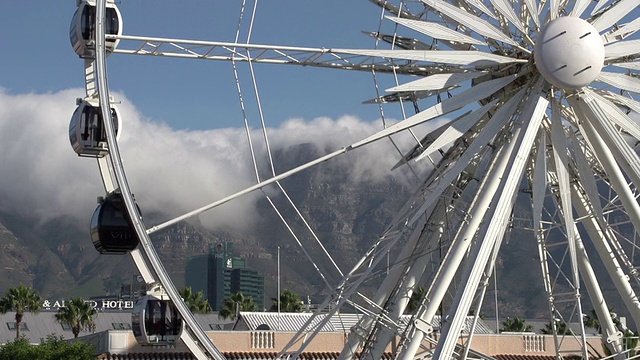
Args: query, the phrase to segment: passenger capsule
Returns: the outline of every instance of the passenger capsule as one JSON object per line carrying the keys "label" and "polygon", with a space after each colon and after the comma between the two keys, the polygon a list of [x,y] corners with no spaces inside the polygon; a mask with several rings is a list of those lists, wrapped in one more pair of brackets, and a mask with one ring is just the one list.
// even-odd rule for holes
{"label": "passenger capsule", "polygon": [[[81,58],[95,58],[96,20],[96,0],[77,0],[77,9],[72,19],[70,26],[70,40],[74,50]],[[106,6],[106,12],[105,33],[109,35],[122,35],[122,24],[120,12],[113,0],[108,0]],[[119,40],[115,39],[106,39],[106,52],[108,56],[117,46]]]}
{"label": "passenger capsule", "polygon": [[127,213],[122,195],[118,193],[112,193],[101,199],[98,206],[95,210],[91,220],[91,238],[95,248],[102,254],[125,254],[137,247],[139,240],[132,223]]}
{"label": "passenger capsule", "polygon": [[[97,104],[97,100],[92,99],[88,100],[78,100],[78,106],[72,116],[69,127],[69,136],[72,147],[76,153],[80,156],[102,157],[108,153],[107,139],[100,107]],[[119,112],[116,106],[112,104],[111,113],[116,133],[116,138],[118,138],[119,132],[120,119]]]}
{"label": "passenger capsule", "polygon": [[172,343],[179,339],[183,328],[183,323],[182,318],[176,307],[169,299],[169,297],[163,289],[157,286],[154,290],[147,292],[147,295],[140,298],[136,303],[132,311],[132,330],[139,344],[144,345],[159,345]]}

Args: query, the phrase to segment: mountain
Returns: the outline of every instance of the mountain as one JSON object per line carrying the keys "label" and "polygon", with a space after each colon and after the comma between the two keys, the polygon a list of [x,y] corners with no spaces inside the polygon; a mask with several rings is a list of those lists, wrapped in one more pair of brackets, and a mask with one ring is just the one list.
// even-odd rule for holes
{"label": "mountain", "polygon": [[[131,283],[137,271],[129,256],[111,255],[99,255],[89,239],[89,221],[92,214],[87,214],[87,228],[79,228],[68,219],[60,218],[39,225],[6,213],[0,213],[0,262],[4,276],[0,276],[0,292],[19,284],[32,285],[45,299],[78,295],[87,297],[118,293],[122,283]],[[360,179],[354,179],[350,169],[358,161],[358,157],[348,157],[343,160],[325,163],[290,177],[280,183],[304,219],[311,219],[315,234],[343,272],[348,271],[371,245],[409,194],[407,184],[390,173],[382,177],[367,178],[367,173]],[[224,241],[234,243],[236,256],[246,259],[248,265],[264,274],[268,298],[275,297],[276,279],[276,259],[279,245],[281,257],[282,286],[303,295],[315,296],[327,291],[325,285],[286,226],[282,222],[266,198],[257,203],[258,216],[249,229],[220,228],[208,229],[196,218],[180,223],[153,235],[151,240],[178,289],[183,286],[186,261],[189,257],[208,253],[209,245]],[[322,251],[283,193],[275,185],[264,189],[287,219],[307,251],[314,254],[314,259],[331,284],[336,284],[340,276],[326,257],[318,256]],[[322,155],[324,150],[309,144],[302,144],[274,153],[274,162],[284,171]],[[152,224],[159,214],[144,214],[144,204],[139,204],[146,219]]]}
{"label": "mountain", "polygon": [[[250,222],[251,226],[241,230],[229,227],[209,229],[197,217],[177,224],[152,235],[153,244],[177,287],[184,287],[185,262],[191,257],[208,253],[210,245],[225,242],[233,242],[236,256],[246,259],[247,265],[261,272],[265,277],[267,307],[271,298],[276,297],[277,275],[276,259],[279,246],[281,259],[281,285],[304,297],[310,296],[314,302],[321,301],[329,288],[335,286],[342,277],[324,252],[329,253],[342,273],[347,273],[376,240],[411,193],[411,185],[407,175],[397,171],[380,175],[362,169],[355,177],[353,169],[361,165],[363,159],[357,156],[346,156],[337,161],[327,162],[287,178],[280,183],[286,191],[286,196],[275,184],[263,189],[270,198],[262,197],[257,204],[257,216]],[[136,269],[129,256],[99,255],[89,239],[89,220],[92,214],[87,214],[87,226],[83,228],[63,217],[40,224],[6,213],[0,213],[0,293],[19,284],[32,285],[45,298],[66,298],[77,295],[87,297],[119,293],[121,284],[135,282]],[[497,278],[497,293],[489,286],[482,312],[493,316],[496,300],[501,311],[500,316],[523,316],[529,318],[547,316],[548,308],[540,274],[536,243],[531,232],[516,229],[504,242],[496,262]],[[277,172],[282,172],[323,155],[326,151],[309,144],[301,144],[274,153],[274,162],[278,165]],[[144,214],[144,204],[139,204],[149,225],[156,224],[160,214]],[[364,283],[363,292],[373,294],[379,282]],[[531,206],[525,197],[519,200],[519,210]],[[281,221],[271,202],[281,211],[288,225]],[[310,220],[315,233],[310,232],[302,219]],[[316,265],[324,275],[328,286],[316,270]],[[298,243],[313,256],[311,261]],[[267,179],[268,172],[260,175]],[[317,243],[316,236],[324,248]]]}

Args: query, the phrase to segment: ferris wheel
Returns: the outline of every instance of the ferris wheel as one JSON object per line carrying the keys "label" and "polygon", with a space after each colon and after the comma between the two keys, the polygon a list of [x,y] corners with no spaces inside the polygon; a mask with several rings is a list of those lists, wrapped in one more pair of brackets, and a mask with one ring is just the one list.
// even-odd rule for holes
{"label": "ferris wheel", "polygon": [[[77,154],[97,158],[106,193],[94,215],[92,237],[97,249],[106,253],[130,253],[151,290],[146,303],[140,305],[141,315],[168,300],[174,307],[172,325],[181,318],[185,324],[169,338],[160,338],[141,327],[137,332],[158,342],[182,338],[197,358],[225,358],[211,343],[183,303],[149,240],[149,234],[265,187],[276,184],[287,177],[352,151],[366,151],[370,143],[392,140],[400,132],[410,132],[415,142],[405,150],[399,146],[398,166],[426,169],[418,187],[382,234],[343,277],[325,301],[334,315],[345,305],[364,314],[351,333],[339,358],[380,359],[395,339],[393,355],[397,359],[469,357],[472,331],[460,339],[464,324],[472,313],[478,316],[502,244],[514,232],[525,232],[538,249],[538,266],[543,282],[558,353],[564,337],[577,338],[583,358],[589,357],[582,318],[586,307],[592,307],[601,325],[603,340],[616,359],[630,356],[623,344],[623,331],[612,316],[601,283],[610,281],[636,327],[640,325],[638,258],[640,159],[635,148],[640,138],[640,102],[633,99],[640,90],[640,21],[637,8],[640,0],[598,1],[522,0],[439,0],[403,1],[369,0],[382,11],[380,31],[368,33],[377,41],[370,49],[305,48],[123,35],[120,11],[112,0],[80,0],[70,31],[74,50],[85,60],[86,98],[80,99],[70,127],[70,139]],[[372,72],[376,86],[382,77],[391,77],[396,84],[371,101],[383,108],[394,106],[402,110],[402,120],[362,139],[302,165],[264,179],[257,176],[255,185],[153,227],[145,224],[132,196],[118,146],[118,135],[126,125],[107,89],[106,56],[130,55],[298,66]],[[311,319],[281,352],[282,358],[297,357],[330,317],[318,314],[321,320]],[[365,281],[383,268],[389,253],[397,254],[375,294],[367,296],[357,290]],[[412,295],[420,285],[425,289],[414,317],[407,322],[401,319]],[[447,292],[454,297],[436,337],[432,322]],[[447,121],[427,134],[415,133],[416,126],[435,119]],[[560,322],[581,324],[576,334],[559,331]],[[118,225],[106,226],[116,213],[127,214]],[[593,260],[603,263],[604,274],[597,273]],[[435,249],[445,249],[432,267]],[[529,206],[526,214],[516,209],[523,201]]]}

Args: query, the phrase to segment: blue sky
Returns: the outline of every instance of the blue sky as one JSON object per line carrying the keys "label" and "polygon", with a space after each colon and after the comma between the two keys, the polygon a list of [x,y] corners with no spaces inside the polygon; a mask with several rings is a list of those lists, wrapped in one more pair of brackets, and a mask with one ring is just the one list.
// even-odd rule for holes
{"label": "blue sky", "polygon": [[[108,60],[110,87],[135,104],[145,117],[168,124],[175,129],[199,130],[212,128],[241,127],[243,122],[230,63],[195,60],[184,60],[122,55],[113,55]],[[83,86],[83,65],[70,46],[68,34],[69,23],[76,8],[76,0],[44,0],[26,1],[10,0],[4,2],[0,22],[1,39],[5,54],[0,60],[0,87],[10,94],[54,92]],[[268,65],[256,65],[256,77],[267,124],[276,125],[290,118],[313,119],[324,115],[334,119],[344,115],[354,115],[366,121],[374,121],[379,118],[379,111],[376,105],[366,105],[361,102],[375,96],[372,74],[364,72]],[[375,42],[361,31],[377,31],[380,9],[366,0],[337,2],[286,0],[261,0],[259,4],[251,42],[261,44],[337,48],[372,48]],[[123,15],[124,35],[134,35],[232,42],[235,36],[241,1],[185,0],[121,0],[117,3]],[[255,103],[252,99],[252,84],[245,64],[240,64],[242,90],[246,94],[251,124],[257,128],[258,121]],[[245,10],[246,20],[252,9]]]}
{"label": "blue sky", "polygon": [[[122,100],[123,127],[121,147],[129,181],[144,209],[171,209],[176,216],[247,187],[256,181],[249,153],[230,63],[116,55],[108,58],[110,87],[117,100]],[[77,219],[79,226],[84,226],[95,205],[96,196],[104,193],[94,161],[78,158],[69,145],[68,125],[75,106],[74,98],[83,96],[83,63],[72,50],[68,34],[69,24],[76,8],[75,0],[4,1],[0,19],[0,42],[4,51],[0,61],[0,172],[0,206],[25,214],[40,216],[42,220],[63,213]],[[331,152],[360,140],[381,129],[377,106],[361,104],[376,95],[370,73],[286,66],[256,65],[257,79],[271,141],[285,151],[300,143],[316,143],[322,151]],[[253,39],[253,43],[316,47],[373,48],[374,40],[360,31],[377,31],[380,9],[366,0],[337,2],[288,0],[261,0]],[[233,41],[241,1],[186,0],[120,0],[125,35],[132,35]],[[380,141],[342,157],[357,179],[387,176],[401,155],[389,141]],[[393,136],[401,151],[408,151],[414,145],[407,132]],[[254,104],[247,95],[253,129],[259,128]],[[220,213],[230,215],[229,221],[244,221],[245,217],[233,216],[247,211],[227,211],[229,204]],[[245,94],[252,93],[250,79],[244,70],[241,79]],[[385,107],[386,117],[400,118]],[[256,129],[251,137],[259,139],[263,136]],[[426,128],[415,131],[420,137],[427,132]],[[262,171],[269,171],[267,164],[259,164]],[[437,126],[438,122],[429,122],[426,127]]]}
{"label": "blue sky", "polygon": [[[140,109],[143,115],[178,129],[200,129],[243,126],[230,63],[115,55],[108,59],[110,90],[121,92]],[[75,0],[50,0],[22,1],[12,0],[4,3],[0,24],[4,54],[0,61],[0,85],[10,94],[54,92],[83,85],[83,65],[70,46],[68,34],[69,23],[76,8]],[[370,73],[263,65],[255,67],[267,123],[276,124],[293,117],[312,119],[319,116],[337,117],[345,114],[357,115],[369,121],[379,117],[376,105],[362,105],[362,101],[374,97],[373,81]],[[317,1],[280,0],[259,2],[252,43],[318,47],[365,48],[373,46],[373,39],[361,33],[362,29],[375,32],[380,14],[378,7],[364,0],[329,4]],[[135,35],[221,41],[234,41],[241,1],[190,0],[186,1],[151,0],[121,0],[118,5],[123,15],[124,35]],[[245,71],[240,83],[246,93],[252,92],[250,79]]]}
{"label": "blue sky", "polygon": [[[129,182],[141,207],[150,212],[170,211],[169,219],[250,186],[256,181],[249,153],[230,63],[116,55],[108,57],[110,89],[120,104],[123,122],[120,146]],[[85,227],[94,208],[96,197],[104,192],[94,160],[77,157],[69,144],[68,125],[75,106],[75,98],[84,96],[83,61],[74,53],[69,40],[69,24],[76,8],[75,0],[48,0],[24,1],[12,0],[4,3],[0,18],[1,42],[4,52],[0,60],[0,174],[0,209],[31,217],[40,223],[59,216],[68,216],[81,228]],[[315,143],[324,151],[333,151],[366,137],[382,128],[377,107],[360,103],[375,96],[370,73],[296,67],[256,65],[257,78],[273,149],[289,149],[301,143]],[[360,32],[376,30],[381,10],[365,0],[329,5],[325,2],[289,0],[263,1],[254,30],[254,43],[317,47],[367,48],[373,46],[373,39]],[[240,1],[178,0],[120,0],[125,35],[187,38],[202,40],[232,41],[235,35]],[[398,160],[399,154],[385,141],[364,151],[343,158],[355,179],[384,177]],[[207,213],[210,223],[250,223],[251,208],[258,197],[257,192]],[[251,117],[258,159],[266,158],[256,117]],[[244,70],[241,80],[246,94],[251,93],[251,81]],[[259,168],[266,173],[269,166],[260,163]],[[254,102],[247,104],[255,115]],[[288,170],[276,164],[277,171]]]}

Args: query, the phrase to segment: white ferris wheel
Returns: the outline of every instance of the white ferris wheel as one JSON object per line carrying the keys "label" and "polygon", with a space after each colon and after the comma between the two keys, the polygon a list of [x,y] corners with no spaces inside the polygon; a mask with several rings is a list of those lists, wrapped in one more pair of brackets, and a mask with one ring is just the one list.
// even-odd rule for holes
{"label": "white ferris wheel", "polygon": [[[78,9],[70,30],[75,51],[84,59],[86,98],[80,99],[70,127],[71,142],[78,155],[96,157],[107,193],[94,215],[92,234],[96,248],[105,253],[130,253],[149,287],[149,303],[141,305],[140,316],[153,311],[153,301],[175,305],[173,318],[185,321],[173,336],[181,337],[198,358],[224,359],[223,354],[212,344],[184,305],[148,238],[151,233],[280,181],[299,172],[352,151],[366,151],[369,144],[390,139],[400,132],[410,132],[415,141],[411,148],[398,150],[399,165],[424,169],[433,166],[386,230],[338,284],[330,284],[333,293],[325,300],[335,314],[345,304],[364,314],[350,335],[339,358],[379,359],[394,340],[394,359],[432,358],[443,359],[478,356],[468,346],[472,333],[460,336],[469,314],[478,314],[502,244],[514,229],[526,229],[538,249],[538,262],[558,347],[564,337],[578,338],[584,359],[589,358],[583,331],[577,334],[558,332],[559,323],[581,323],[585,309],[593,308],[601,324],[603,340],[615,358],[628,358],[621,331],[611,314],[601,284],[610,281],[636,328],[640,325],[638,256],[640,160],[636,147],[640,138],[640,102],[633,99],[640,91],[639,0],[397,0],[369,0],[382,12],[380,31],[369,34],[377,39],[374,47],[363,49],[306,48],[123,35],[120,12],[113,0],[78,0]],[[401,107],[403,120],[305,164],[265,179],[257,177],[253,186],[158,225],[144,224],[133,198],[118,147],[118,132],[126,125],[108,91],[106,61],[108,56],[132,55],[252,63],[283,64],[371,72],[376,80],[390,76],[397,83],[373,100],[382,107]],[[329,318],[309,322],[281,352],[282,358],[296,358]],[[375,294],[365,297],[357,288],[384,265],[389,251],[398,255]],[[447,292],[454,298],[436,337],[431,323]],[[412,321],[400,321],[412,294],[421,285],[425,290]],[[450,119],[428,134],[413,133],[416,125],[442,118]],[[427,266],[434,249],[445,248],[437,267]],[[525,216],[513,209],[522,197],[530,206]],[[175,340],[147,333],[149,329],[138,328],[141,337],[155,336],[154,341]],[[604,274],[596,273],[592,260],[603,263]],[[120,223],[111,224],[115,213],[127,214]]]}

